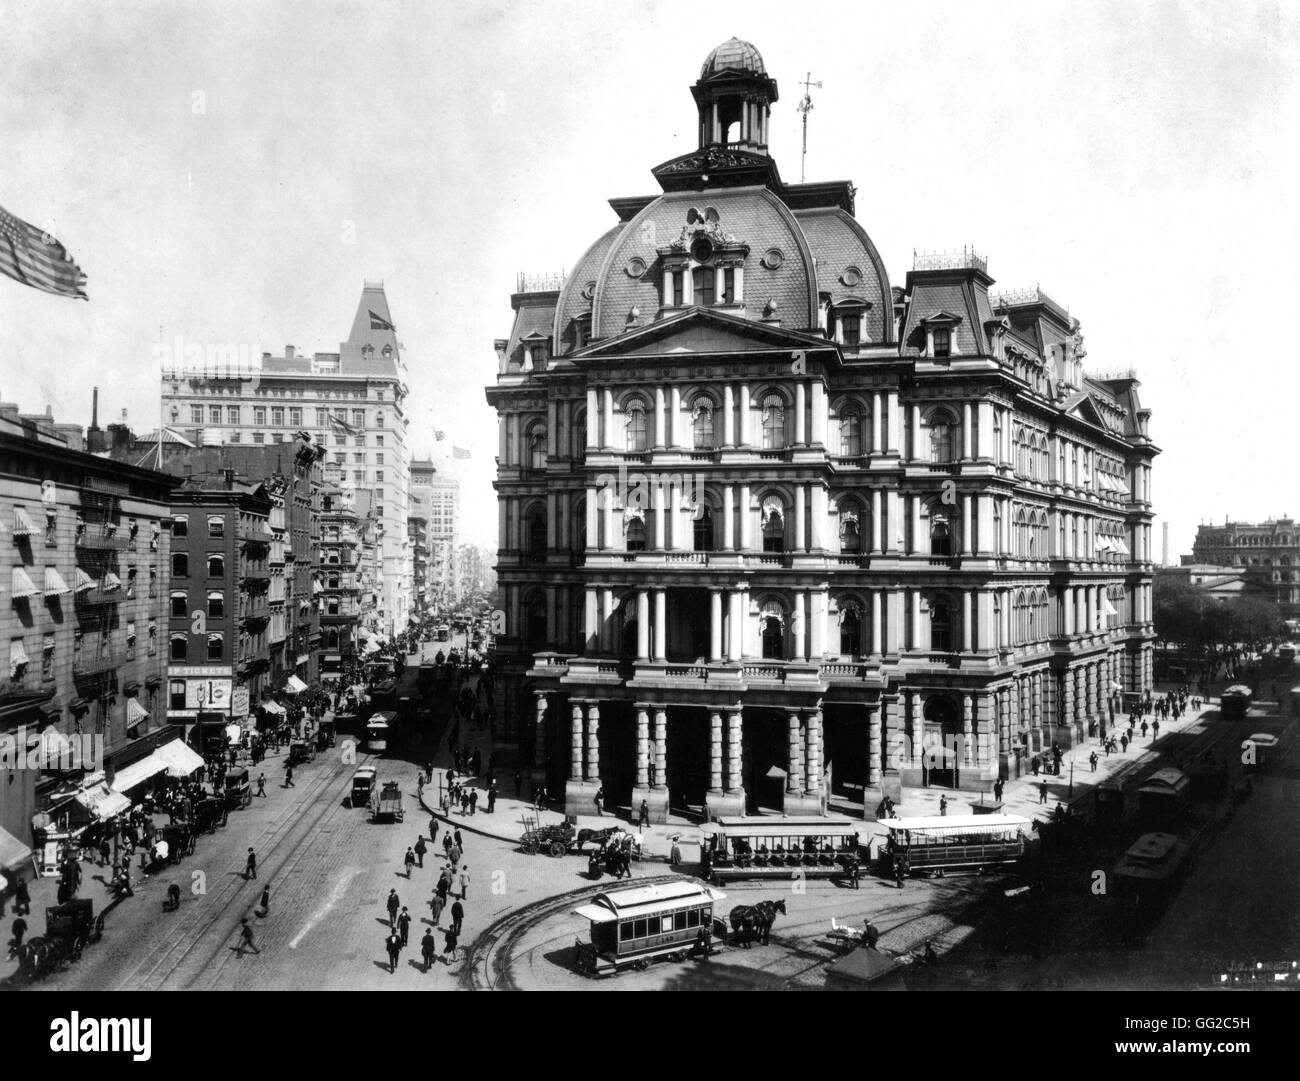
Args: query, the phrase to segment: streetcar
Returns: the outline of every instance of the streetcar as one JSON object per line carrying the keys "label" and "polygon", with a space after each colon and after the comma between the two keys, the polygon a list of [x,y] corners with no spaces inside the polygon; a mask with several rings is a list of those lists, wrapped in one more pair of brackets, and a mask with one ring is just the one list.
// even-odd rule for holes
{"label": "streetcar", "polygon": [[386,750],[391,737],[396,715],[393,711],[380,711],[371,716],[366,726],[366,748],[369,753],[379,753]]}
{"label": "streetcar", "polygon": [[1253,690],[1248,686],[1239,684],[1226,688],[1220,697],[1220,709],[1223,720],[1245,720],[1253,700]]}
{"label": "streetcar", "polygon": [[589,941],[575,940],[576,964],[579,970],[597,976],[610,975],[629,967],[643,969],[659,957],[682,961],[699,943],[702,928],[706,928],[721,941],[725,938],[725,925],[713,917],[714,905],[727,895],[700,882],[683,880],[600,893],[589,903],[571,910],[591,923]]}
{"label": "streetcar", "polygon": [[789,877],[831,877],[849,873],[852,867],[861,863],[860,833],[863,823],[842,815],[812,816],[774,816],[720,817],[703,828],[707,838],[702,851],[703,875],[707,880],[718,882],[733,878]]}
{"label": "streetcar", "polygon": [[983,871],[1016,863],[1024,854],[1026,842],[1033,825],[1029,819],[1016,815],[994,814],[961,816],[931,816],[877,820],[889,832],[886,845],[882,852],[883,869],[888,872],[896,858],[903,858],[911,873],[940,877],[949,871]]}

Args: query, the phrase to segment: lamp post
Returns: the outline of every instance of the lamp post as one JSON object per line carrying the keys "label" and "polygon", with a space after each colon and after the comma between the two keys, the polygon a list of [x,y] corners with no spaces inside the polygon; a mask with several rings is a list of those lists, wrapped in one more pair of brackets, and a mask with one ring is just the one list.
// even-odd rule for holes
{"label": "lamp post", "polygon": [[1067,797],[1072,799],[1073,795],[1073,783],[1074,761],[1072,757],[1070,765],[1070,777]]}

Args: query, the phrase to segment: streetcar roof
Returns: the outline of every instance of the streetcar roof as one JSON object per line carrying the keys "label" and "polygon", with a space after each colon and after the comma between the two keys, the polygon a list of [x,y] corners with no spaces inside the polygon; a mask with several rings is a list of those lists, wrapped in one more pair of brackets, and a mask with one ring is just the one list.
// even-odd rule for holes
{"label": "streetcar roof", "polygon": [[728,835],[739,835],[748,834],[764,836],[795,835],[826,835],[848,833],[862,830],[866,823],[841,815],[811,816],[773,816],[723,816],[713,820],[720,828],[718,832]]}
{"label": "streetcar roof", "polygon": [[993,831],[1000,828],[1017,827],[1028,827],[1032,824],[1029,819],[1015,815],[988,815],[950,816],[925,816],[921,817],[877,820],[877,823],[891,830],[923,830],[950,829],[968,832],[979,830]]}
{"label": "streetcar roof", "polygon": [[706,885],[686,880],[597,894],[591,903],[572,910],[576,914],[597,922],[610,922],[614,920],[635,918],[698,904],[706,904],[725,898],[725,894]]}

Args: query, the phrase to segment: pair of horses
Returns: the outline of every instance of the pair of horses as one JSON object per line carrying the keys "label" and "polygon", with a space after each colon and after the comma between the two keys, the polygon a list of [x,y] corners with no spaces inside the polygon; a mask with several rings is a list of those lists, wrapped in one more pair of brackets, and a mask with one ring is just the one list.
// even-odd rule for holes
{"label": "pair of horses", "polygon": [[762,946],[770,942],[770,935],[777,913],[786,914],[786,906],[784,898],[776,901],[766,900],[752,906],[744,905],[735,906],[731,911],[729,917],[732,930],[739,942],[748,948],[756,938]]}

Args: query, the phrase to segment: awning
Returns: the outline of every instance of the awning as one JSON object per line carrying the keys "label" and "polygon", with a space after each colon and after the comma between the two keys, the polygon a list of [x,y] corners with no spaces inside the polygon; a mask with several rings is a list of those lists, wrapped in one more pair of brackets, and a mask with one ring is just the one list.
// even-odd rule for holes
{"label": "awning", "polygon": [[263,702],[261,706],[266,712],[277,715],[285,715],[287,711],[282,705],[272,700]]}
{"label": "awning", "polygon": [[103,589],[106,591],[112,591],[121,588],[122,583],[119,577],[111,571],[105,574]]}
{"label": "awning", "polygon": [[174,740],[159,748],[154,756],[167,763],[166,769],[169,776],[179,778],[186,778],[204,765],[203,759],[181,740]]}
{"label": "awning", "polygon": [[39,594],[40,592],[22,567],[13,567],[11,589],[14,598],[27,598]]}
{"label": "awning", "polygon": [[1108,597],[1103,594],[1101,599],[1102,605],[1102,613],[1107,616],[1118,615],[1117,611],[1111,603]]}
{"label": "awning", "polygon": [[13,532],[14,536],[29,536],[37,534],[39,531],[32,519],[22,507],[15,507],[15,526]]}
{"label": "awning", "polygon": [[11,669],[11,678],[18,668],[29,663],[29,659],[21,639],[14,639],[11,643],[10,665]]}
{"label": "awning", "polygon": [[57,727],[52,724],[43,729],[40,735],[40,760],[42,769],[52,768],[50,763],[72,762],[72,744],[66,735],[59,731]]}
{"label": "awning", "polygon": [[1103,535],[1097,535],[1095,547],[1097,551],[1108,551],[1113,549],[1108,538]]}
{"label": "awning", "polygon": [[[159,760],[156,754],[152,754],[125,767],[118,771],[112,784],[113,790],[123,793],[142,784],[158,774],[166,771],[167,764]],[[128,707],[128,719],[131,714]]]}
{"label": "awning", "polygon": [[126,719],[128,725],[134,725],[149,718],[149,713],[139,702],[137,698],[128,698],[126,708]]}
{"label": "awning", "polygon": [[0,869],[11,872],[16,872],[31,859],[32,851],[18,839],[0,827]]}
{"label": "awning", "polygon": [[313,594],[318,594],[324,591],[324,586],[318,579],[313,581]]}
{"label": "awning", "polygon": [[92,816],[100,821],[129,811],[132,805],[130,800],[118,792],[111,789],[105,784],[101,782],[93,786],[79,791],[73,798]]}
{"label": "awning", "polygon": [[96,584],[94,578],[81,568],[77,567],[74,572],[75,592],[80,593],[95,588]]}
{"label": "awning", "polygon": [[49,597],[66,595],[73,592],[56,569],[52,567],[46,567],[44,581],[44,596]]}
{"label": "awning", "polygon": [[1125,555],[1131,554],[1130,550],[1126,542],[1121,538],[1117,537],[1113,538],[1116,550]]}
{"label": "awning", "polygon": [[306,684],[294,674],[290,674],[287,678],[285,684],[285,689],[288,693],[292,693],[296,694],[304,692],[308,689]]}
{"label": "awning", "polygon": [[225,726],[225,732],[228,744],[233,746],[239,744],[242,738],[243,730],[242,726],[238,723],[232,723]]}

